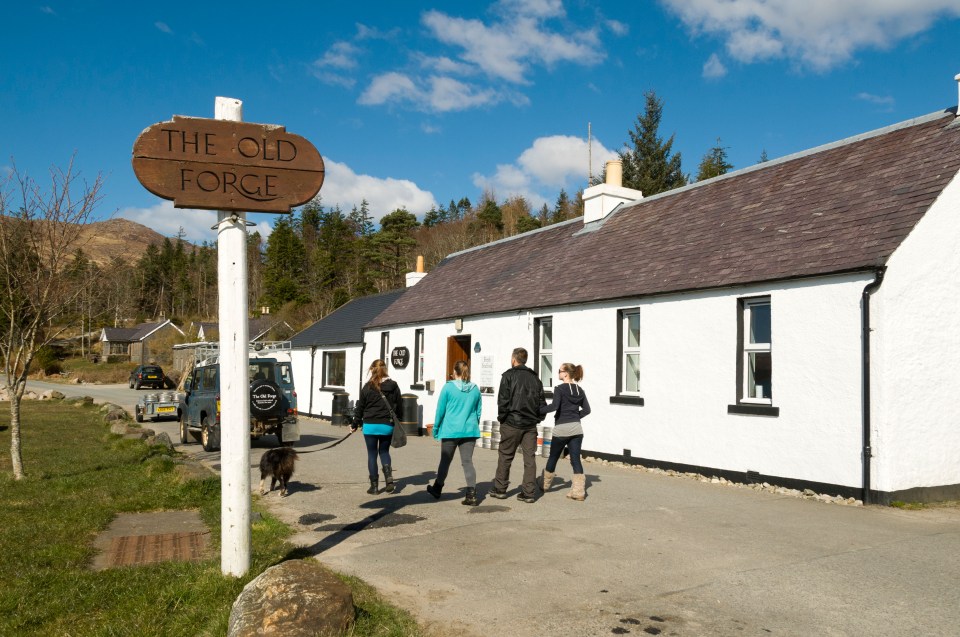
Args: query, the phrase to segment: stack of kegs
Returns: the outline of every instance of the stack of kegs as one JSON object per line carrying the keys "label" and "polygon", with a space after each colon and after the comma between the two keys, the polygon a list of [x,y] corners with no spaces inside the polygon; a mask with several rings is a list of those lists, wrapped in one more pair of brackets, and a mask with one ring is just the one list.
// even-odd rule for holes
{"label": "stack of kegs", "polygon": [[482,448],[487,449],[491,449],[492,425],[492,421],[482,421],[481,424],[481,440],[480,438]]}
{"label": "stack of kegs", "polygon": [[491,425],[491,439],[490,448],[496,451],[499,447],[500,441],[500,422],[493,420],[495,421],[490,421]]}
{"label": "stack of kegs", "polygon": [[542,432],[542,453],[543,457],[549,457],[552,444],[553,426],[545,425]]}

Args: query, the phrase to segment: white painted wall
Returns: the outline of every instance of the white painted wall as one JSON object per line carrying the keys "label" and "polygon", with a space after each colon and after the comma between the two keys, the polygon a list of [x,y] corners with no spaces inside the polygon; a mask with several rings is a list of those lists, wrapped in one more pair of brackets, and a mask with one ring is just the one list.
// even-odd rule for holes
{"label": "white painted wall", "polygon": [[[524,312],[464,319],[462,333],[481,345],[481,352],[472,354],[474,380],[480,380],[480,356],[495,356],[493,386],[498,387],[501,373],[509,367],[511,349],[520,345],[530,352],[533,367],[535,317],[553,316],[554,368],[564,361],[584,365],[583,385],[594,412],[584,422],[586,450],[620,455],[628,448],[635,457],[744,472],[750,470],[771,475],[857,487],[861,476],[860,453],[860,295],[871,275],[850,275],[776,285],[565,308],[528,314]],[[726,408],[736,399],[737,298],[768,294],[772,297],[774,405],[780,408],[780,417],[729,415]],[[635,307],[641,310],[641,391],[645,406],[610,404],[610,397],[616,394],[617,310]],[[456,334],[452,320],[390,329],[390,348],[402,345],[414,352],[414,329],[425,328],[426,379],[435,378],[438,391],[444,380],[447,337]],[[404,392],[418,395],[426,423],[432,422],[438,394],[412,390],[414,361],[404,370],[390,370]],[[379,356],[380,329],[367,331],[365,364]],[[482,419],[496,419],[496,396],[484,395]]]}
{"label": "white painted wall", "polygon": [[960,431],[957,398],[960,394],[960,231],[960,180],[956,176],[888,262],[888,272],[871,305],[875,362],[872,380],[874,396],[874,489],[894,491],[915,487],[960,484]]}
{"label": "white painted wall", "polygon": [[[298,396],[298,409],[302,412],[330,418],[332,414],[332,403],[334,392],[323,388],[323,356],[326,351],[337,352],[343,350],[346,354],[346,375],[344,391],[348,393],[350,404],[358,397],[361,374],[361,345],[356,345],[323,348],[317,348],[312,357],[310,348],[293,348],[291,355],[294,380]],[[311,364],[313,368],[313,381],[311,387]],[[311,395],[313,402],[311,410]]]}

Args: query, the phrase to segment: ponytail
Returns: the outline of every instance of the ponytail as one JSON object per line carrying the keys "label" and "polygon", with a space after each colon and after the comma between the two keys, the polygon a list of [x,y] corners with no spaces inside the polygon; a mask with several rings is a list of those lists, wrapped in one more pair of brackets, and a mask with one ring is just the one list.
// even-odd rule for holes
{"label": "ponytail", "polygon": [[470,382],[470,370],[468,361],[464,360],[459,360],[454,365],[454,373],[458,378],[464,382]]}
{"label": "ponytail", "polygon": [[578,382],[583,379],[583,368],[581,365],[577,365],[570,363],[563,363],[560,369],[568,374],[573,381]]}

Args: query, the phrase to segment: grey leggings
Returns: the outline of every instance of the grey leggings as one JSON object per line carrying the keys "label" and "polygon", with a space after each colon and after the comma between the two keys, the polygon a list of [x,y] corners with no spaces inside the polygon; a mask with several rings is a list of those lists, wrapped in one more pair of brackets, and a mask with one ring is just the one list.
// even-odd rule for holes
{"label": "grey leggings", "polygon": [[476,443],[476,438],[446,438],[441,440],[441,457],[435,484],[442,487],[447,476],[456,449],[459,448],[461,461],[466,482],[468,488],[476,488],[476,472],[472,461],[473,453]]}

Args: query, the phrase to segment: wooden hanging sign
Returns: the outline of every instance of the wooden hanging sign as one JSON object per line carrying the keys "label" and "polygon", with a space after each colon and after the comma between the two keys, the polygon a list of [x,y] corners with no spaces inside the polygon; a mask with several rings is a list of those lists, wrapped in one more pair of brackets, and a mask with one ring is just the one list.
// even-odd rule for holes
{"label": "wooden hanging sign", "polygon": [[324,181],[324,162],[317,149],[305,138],[288,133],[283,126],[175,116],[172,121],[157,123],[144,130],[134,144],[132,161],[135,174],[146,189],[161,198],[173,200],[175,207],[238,211],[290,213],[291,208],[309,202],[319,191]]}

